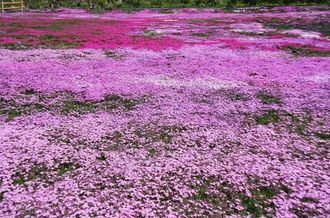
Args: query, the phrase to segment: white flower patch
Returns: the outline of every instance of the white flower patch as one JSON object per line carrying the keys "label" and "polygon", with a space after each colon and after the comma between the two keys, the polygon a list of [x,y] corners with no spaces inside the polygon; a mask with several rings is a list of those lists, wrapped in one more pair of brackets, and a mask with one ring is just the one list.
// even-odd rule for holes
{"label": "white flower patch", "polygon": [[161,76],[149,76],[151,77],[146,77],[139,80],[137,81],[152,83],[156,85],[168,87],[187,87],[196,88],[217,89],[226,89],[233,88],[241,86],[245,86],[248,85],[242,82],[221,80],[216,78],[200,78],[193,80],[178,80],[178,79]]}
{"label": "white flower patch", "polygon": [[326,83],[330,81],[330,75],[324,74],[320,75],[319,73],[318,75],[314,75],[306,78],[308,79],[306,80],[312,81],[316,83]]}
{"label": "white flower patch", "polygon": [[252,33],[261,34],[267,32],[273,31],[273,29],[265,29],[261,23],[254,22],[252,23],[245,23],[231,24],[230,27],[232,28],[232,32],[245,33],[243,32]]}
{"label": "white flower patch", "polygon": [[289,34],[298,36],[302,38],[314,39],[318,39],[322,38],[322,34],[317,32],[310,31],[306,31],[298,29],[294,29],[290,30],[282,31],[283,34]]}

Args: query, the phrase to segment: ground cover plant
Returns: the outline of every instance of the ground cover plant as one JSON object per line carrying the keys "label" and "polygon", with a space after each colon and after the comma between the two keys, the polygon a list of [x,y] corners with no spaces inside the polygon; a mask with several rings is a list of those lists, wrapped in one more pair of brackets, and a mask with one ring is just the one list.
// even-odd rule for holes
{"label": "ground cover plant", "polygon": [[28,8],[40,8],[38,9],[65,7],[87,8],[95,11],[99,11],[117,8],[121,8],[127,10],[134,10],[144,8],[171,8],[194,7],[226,7],[230,8],[234,7],[253,6],[269,6],[292,5],[308,5],[319,4],[329,5],[329,0],[69,0],[71,1],[63,0],[25,0],[25,4],[26,4]]}
{"label": "ground cover plant", "polygon": [[98,14],[75,9],[65,9],[45,12],[5,13],[0,15],[0,217],[326,217],[329,213],[329,198],[330,78],[329,7],[283,7],[228,10],[216,9],[187,9],[145,10],[132,12],[116,11]]}

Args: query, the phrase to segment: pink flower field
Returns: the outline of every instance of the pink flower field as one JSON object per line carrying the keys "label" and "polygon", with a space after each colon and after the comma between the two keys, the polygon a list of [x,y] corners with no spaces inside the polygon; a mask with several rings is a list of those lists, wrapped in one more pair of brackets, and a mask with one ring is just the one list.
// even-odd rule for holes
{"label": "pink flower field", "polygon": [[329,217],[330,209],[330,7],[283,7],[239,9],[235,10],[207,9],[146,10],[129,12],[117,11],[97,14],[75,9],[64,9],[51,12],[36,11],[0,14],[0,217],[197,217],[303,217]]}

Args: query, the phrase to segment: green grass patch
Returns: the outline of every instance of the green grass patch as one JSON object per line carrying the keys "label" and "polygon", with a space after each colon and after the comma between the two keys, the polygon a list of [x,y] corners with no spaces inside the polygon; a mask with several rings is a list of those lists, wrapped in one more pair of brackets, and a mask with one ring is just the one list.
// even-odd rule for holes
{"label": "green grass patch", "polygon": [[31,27],[32,29],[43,30],[47,30],[58,31],[63,30],[66,28],[76,26],[80,24],[84,21],[82,21],[78,19],[65,19],[61,20],[55,21],[51,23],[37,23],[36,25],[32,25]]}
{"label": "green grass patch", "polygon": [[79,45],[79,40],[74,36],[66,36],[48,35],[43,35],[39,37],[40,42],[39,45],[35,45],[35,47],[48,48],[58,49],[75,48]]}
{"label": "green grass patch", "polygon": [[292,191],[288,186],[281,184],[279,188],[281,188],[279,189],[283,191],[287,194],[291,194],[292,192]]}
{"label": "green grass patch", "polygon": [[6,114],[7,116],[7,117],[6,121],[8,122],[13,120],[17,117],[25,115],[30,113],[34,111],[40,111],[44,110],[44,106],[42,104],[37,103],[33,104],[19,105],[9,106],[9,110],[4,107],[1,111],[1,107],[0,110],[0,114]]}
{"label": "green grass patch", "polygon": [[106,56],[106,57],[116,60],[122,60],[124,57],[125,56],[114,51],[109,50],[105,50],[107,51],[104,51],[104,53]]}
{"label": "green grass patch", "polygon": [[275,187],[271,186],[261,186],[261,187],[251,190],[252,195],[253,196],[249,197],[243,194],[239,194],[242,206],[246,209],[242,212],[242,215],[246,215],[244,216],[250,215],[255,218],[273,216],[275,212],[275,206],[270,200],[278,194],[278,190]]}
{"label": "green grass patch", "polygon": [[21,172],[17,172],[14,177],[13,181],[13,185],[23,185],[26,181],[25,177]]}
{"label": "green grass patch", "polygon": [[44,107],[42,104],[36,103],[37,104],[33,104],[34,109],[39,111],[45,108]]}
{"label": "green grass patch", "polygon": [[133,108],[136,104],[133,100],[129,99],[124,99],[121,101],[121,105],[128,111],[133,109]]}
{"label": "green grass patch", "polygon": [[212,185],[213,179],[213,178],[204,179],[197,177],[197,179],[202,180],[202,184],[195,186],[196,193],[193,195],[193,199],[199,201],[203,201],[210,204],[214,206],[219,206],[220,203],[223,199],[220,198],[222,197],[215,194],[208,193],[208,190],[211,185]]}
{"label": "green grass patch", "polygon": [[255,116],[255,118],[254,118],[256,123],[262,125],[267,125],[271,123],[278,123],[280,120],[280,116],[278,111],[276,110],[266,110],[263,115],[259,116]]}
{"label": "green grass patch", "polygon": [[257,93],[256,97],[264,104],[278,104],[282,103],[281,99],[266,92],[262,91],[261,91]]}
{"label": "green grass patch", "polygon": [[157,156],[158,152],[155,148],[152,148],[148,149],[148,156],[153,158],[153,157]]}
{"label": "green grass patch", "polygon": [[252,191],[254,195],[261,196],[263,196],[267,198],[268,199],[272,199],[277,193],[277,189],[275,187],[269,186],[262,186],[257,189]]}
{"label": "green grass patch", "polygon": [[97,157],[97,160],[104,161],[108,160],[107,159],[104,153],[101,153],[100,156]]}
{"label": "green grass patch", "polygon": [[174,126],[176,125],[170,126],[163,125],[159,126],[147,125],[140,127],[136,128],[134,132],[137,137],[138,138],[142,138],[146,139],[147,142],[162,142],[166,144],[168,144],[172,143],[173,138],[178,134],[188,129],[184,126]]}
{"label": "green grass patch", "polygon": [[169,132],[166,132],[166,130],[161,129],[160,134],[159,132],[159,137],[162,142],[163,140],[163,142],[168,144],[171,143],[172,139],[172,137]]}
{"label": "green grass patch", "polygon": [[172,9],[168,9],[164,8],[165,9],[160,9],[159,12],[161,14],[170,14],[174,13]]}
{"label": "green grass patch", "polygon": [[45,166],[37,165],[33,167],[29,170],[27,178],[28,182],[29,181],[35,180],[39,178],[44,178],[46,173],[48,169]]}
{"label": "green grass patch", "polygon": [[[248,182],[251,186],[256,188],[251,188],[250,191],[251,195],[247,196],[244,192],[236,190],[227,182],[223,182],[219,184],[219,178],[213,177],[204,178],[200,175],[193,177],[200,182],[191,186],[195,190],[195,194],[192,197],[193,200],[200,201],[212,207],[220,208],[228,212],[227,215],[233,215],[235,214],[246,217],[253,217],[257,218],[262,217],[272,217],[276,214],[276,209],[274,204],[272,201],[277,195],[281,193],[282,189],[282,185],[260,185],[261,181],[255,178],[248,178]],[[239,200],[244,209],[239,211],[230,209],[231,202],[237,202]]]}
{"label": "green grass patch", "polygon": [[122,109],[125,111],[129,111],[133,109],[136,105],[141,103],[143,102],[142,100],[134,99],[124,98],[118,95],[109,95],[104,98],[104,100],[98,102],[94,102],[88,101],[84,102],[78,101],[71,99],[64,101],[61,111],[65,114],[75,113],[79,113],[81,114],[95,111],[96,110],[103,109],[109,111],[116,109]]}
{"label": "green grass patch", "polygon": [[327,20],[323,19],[319,19],[312,22],[311,22],[301,19],[285,20],[274,18],[263,22],[264,25],[269,28],[280,30],[299,29],[307,31],[312,31],[321,33],[326,36],[330,36],[330,22]]}
{"label": "green grass patch", "polygon": [[26,89],[24,92],[25,95],[33,95],[38,94],[36,93],[38,92],[33,89]]}
{"label": "green grass patch", "polygon": [[307,203],[317,203],[320,201],[318,199],[310,197],[303,197],[301,200],[302,202]]}
{"label": "green grass patch", "polygon": [[67,100],[63,102],[65,103],[64,104],[62,110],[63,113],[67,113],[78,112],[90,112],[96,109],[96,106],[94,104],[87,102],[83,102],[72,100]]}
{"label": "green grass patch", "polygon": [[[211,177],[204,179],[200,176],[196,176],[196,180],[201,180],[202,183],[198,185],[195,185],[194,188],[197,192],[193,195],[193,199],[198,201],[202,201],[211,205],[214,207],[218,208],[220,207],[226,210],[228,205],[224,202],[234,200],[233,197],[235,195],[234,191],[232,194],[230,189],[227,188],[228,184],[224,183],[220,186],[219,187],[215,186],[214,182],[218,181],[215,177]],[[217,192],[209,192],[209,190],[213,190],[211,189],[217,189]]]}
{"label": "green grass patch", "polygon": [[64,162],[66,163],[61,163],[58,167],[57,172],[58,170],[59,175],[63,176],[65,174],[73,170],[74,170],[74,164],[72,163]]}
{"label": "green grass patch", "polygon": [[263,214],[263,208],[258,207],[256,199],[245,196],[242,196],[241,199],[242,206],[245,208],[245,214],[244,212],[242,213],[246,215],[251,214],[253,218],[261,217]]}
{"label": "green grass patch", "polygon": [[[10,100],[0,99],[0,115],[3,115],[6,119],[7,122],[11,121],[18,117],[35,113],[42,111],[51,111],[68,115],[79,115],[94,112],[97,110],[110,111],[116,109],[120,109],[126,112],[133,110],[136,105],[146,102],[144,97],[138,98],[125,98],[118,95],[111,95],[107,96],[104,100],[98,101],[83,101],[75,100],[73,94],[62,93],[58,93],[50,95],[43,95],[39,93],[32,89],[27,89],[21,93],[22,95],[20,96],[21,100],[29,102],[25,104],[17,103],[14,98]],[[35,96],[36,103],[30,103],[31,99],[29,96]],[[46,102],[51,101],[51,104]]]}
{"label": "green grass patch", "polygon": [[[312,114],[307,110],[302,111],[304,112],[298,113],[291,113],[284,111],[277,110],[273,109],[263,111],[263,114],[259,115],[254,115],[254,120],[256,124],[264,125],[280,123],[286,126],[289,133],[296,133],[302,136],[307,136],[311,134],[313,134],[317,137],[318,137],[314,131],[314,133],[310,131],[310,127],[313,120]],[[321,134],[320,137],[322,137]]]}
{"label": "green grass patch", "polygon": [[227,98],[233,101],[247,101],[249,100],[249,96],[243,93],[233,90],[227,90],[225,94]]}
{"label": "green grass patch", "polygon": [[15,110],[11,110],[7,112],[7,121],[11,121],[15,118],[22,115],[23,114],[19,111]]}
{"label": "green grass patch", "polygon": [[319,138],[319,139],[326,140],[330,140],[330,134],[325,133],[315,132],[315,134],[314,132],[315,136]]}
{"label": "green grass patch", "polygon": [[210,33],[192,33],[191,36],[202,37],[202,38],[205,37],[203,38],[209,37],[213,34]]}
{"label": "green grass patch", "polygon": [[209,26],[216,25],[218,25],[221,21],[220,22],[219,18],[211,18],[207,19],[190,19],[188,22],[192,24],[201,25],[201,24]]}
{"label": "green grass patch", "polygon": [[13,180],[13,184],[16,185],[22,185],[26,183],[28,181],[33,181],[38,179],[42,179],[45,180],[47,176],[46,177],[46,172],[48,171],[47,167],[46,167],[42,165],[36,165],[32,167],[27,171],[20,171],[15,174]]}
{"label": "green grass patch", "polygon": [[122,143],[124,135],[124,134],[118,131],[113,131],[115,132],[109,133],[101,137],[101,143],[109,145],[108,148],[109,150],[116,151],[120,149],[122,144],[124,143]]}
{"label": "green grass patch", "polygon": [[135,105],[139,103],[139,102],[133,99],[124,98],[120,96],[116,95],[108,95],[110,96],[106,96],[104,100],[105,107],[111,110],[111,109],[120,108],[124,108],[124,110],[129,111],[133,109]]}
{"label": "green grass patch", "polygon": [[326,50],[319,50],[306,47],[301,47],[289,46],[285,46],[281,48],[281,49],[292,55],[297,57],[301,56],[310,57],[325,57],[330,56],[330,51]]}
{"label": "green grass patch", "polygon": [[46,41],[54,40],[58,40],[61,38],[59,36],[53,35],[43,35],[39,37],[40,39]]}
{"label": "green grass patch", "polygon": [[237,32],[241,35],[248,36],[248,37],[252,37],[263,36],[267,34],[265,33],[260,33],[254,32],[240,31],[241,32]]}
{"label": "green grass patch", "polygon": [[291,119],[291,129],[297,133],[301,135],[305,135],[306,131],[306,130],[309,126],[312,121],[312,118],[310,114],[308,112],[306,115],[301,118],[294,114],[288,114],[288,115]]}
{"label": "green grass patch", "polygon": [[31,46],[25,44],[19,43],[8,43],[6,44],[0,45],[0,47],[5,49],[12,50],[25,50],[29,48],[31,48]]}
{"label": "green grass patch", "polygon": [[[310,112],[306,111],[302,114],[298,114],[290,113],[285,111],[281,111],[273,109],[269,109],[264,111],[263,114],[259,115],[255,115],[254,118],[255,123],[259,125],[268,125],[272,123],[272,124],[281,123],[286,125],[290,133],[296,133],[300,135],[305,136],[308,134],[309,128],[313,120],[312,116]],[[317,137],[315,133],[314,133],[316,137]]]}
{"label": "green grass patch", "polygon": [[0,192],[0,204],[4,199],[4,193],[6,192]]}
{"label": "green grass patch", "polygon": [[196,200],[204,201],[209,199],[209,195],[206,193],[206,188],[204,187],[199,187],[197,190],[197,192],[194,197],[195,201]]}

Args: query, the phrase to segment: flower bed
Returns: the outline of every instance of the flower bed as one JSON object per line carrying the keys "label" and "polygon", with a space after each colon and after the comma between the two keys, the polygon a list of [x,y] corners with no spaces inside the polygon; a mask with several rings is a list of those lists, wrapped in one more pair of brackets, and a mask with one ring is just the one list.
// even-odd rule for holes
{"label": "flower bed", "polygon": [[[183,217],[248,217],[324,217],[328,214],[329,196],[329,115],[330,45],[327,33],[330,12],[327,7],[322,9],[285,7],[238,12],[215,10],[180,9],[167,12],[148,10],[131,13],[116,11],[103,14],[93,14],[80,10],[64,10],[53,12],[29,12],[22,14],[0,14],[0,217]],[[286,26],[280,26],[285,20]]]}

